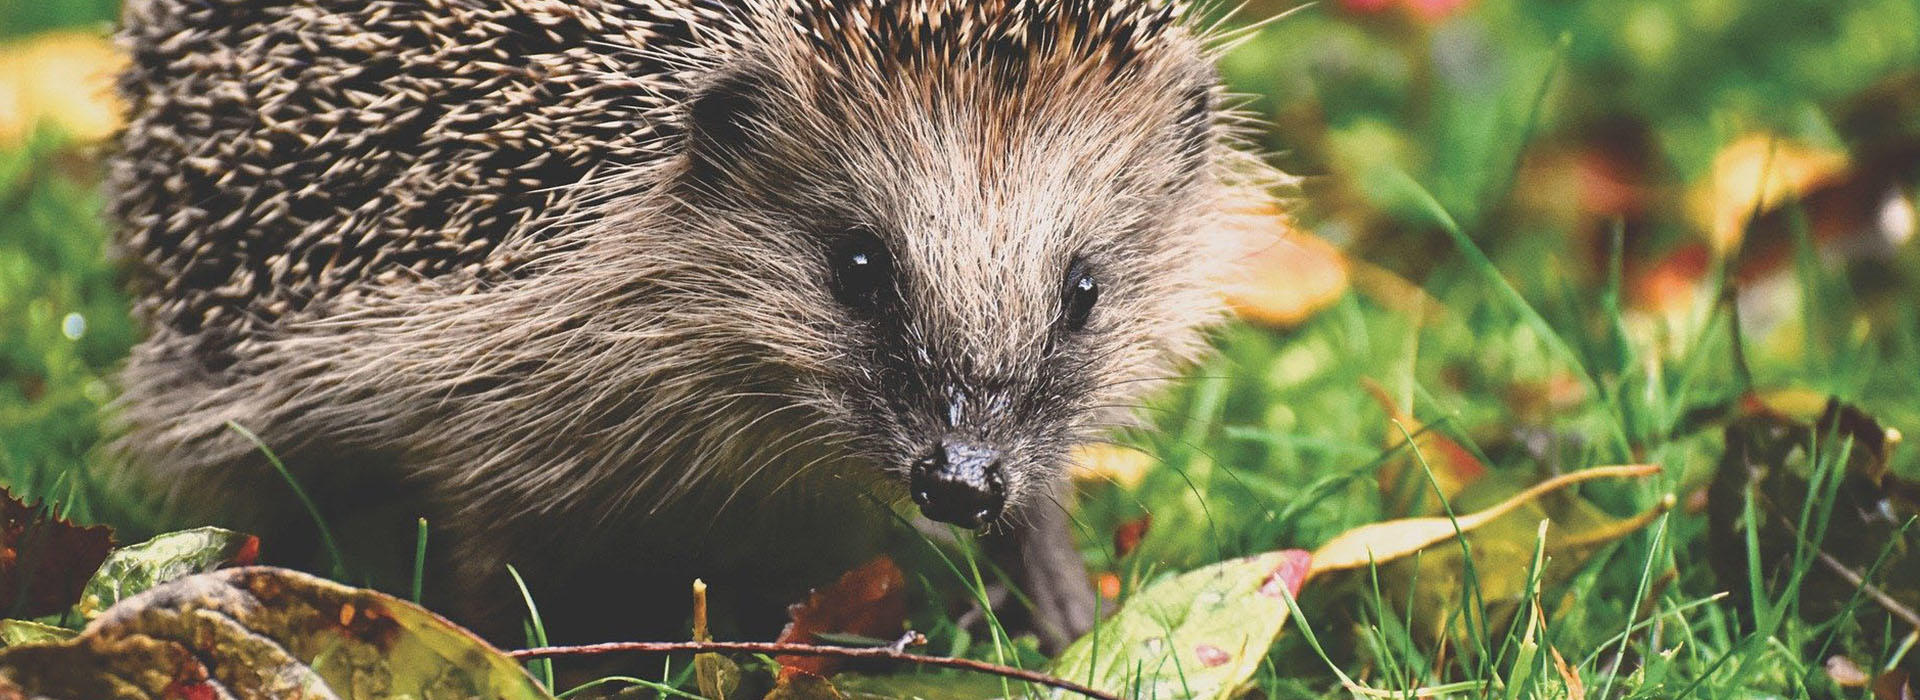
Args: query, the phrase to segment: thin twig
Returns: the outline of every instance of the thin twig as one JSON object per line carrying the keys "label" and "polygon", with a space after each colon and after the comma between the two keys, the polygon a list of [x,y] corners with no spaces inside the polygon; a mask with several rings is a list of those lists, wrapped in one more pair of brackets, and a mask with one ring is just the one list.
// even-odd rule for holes
{"label": "thin twig", "polygon": [[574,646],[543,647],[506,652],[508,656],[518,659],[588,656],[616,653],[683,653],[732,652],[777,655],[820,656],[850,659],[878,659],[978,672],[1044,685],[1098,700],[1119,700],[1117,696],[1066,680],[1032,671],[967,659],[912,654],[885,647],[846,647],[804,644],[756,642],[688,642],[627,642]]}
{"label": "thin twig", "polygon": [[1920,614],[1909,608],[1877,586],[1866,581],[1861,575],[1839,560],[1823,550],[1815,550],[1819,560],[1837,575],[1858,588],[1878,603],[1888,612],[1906,622],[1920,631]]}

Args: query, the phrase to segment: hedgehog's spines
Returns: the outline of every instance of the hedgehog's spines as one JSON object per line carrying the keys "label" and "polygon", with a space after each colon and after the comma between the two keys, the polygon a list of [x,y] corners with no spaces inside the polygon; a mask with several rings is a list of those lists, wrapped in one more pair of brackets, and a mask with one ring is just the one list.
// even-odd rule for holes
{"label": "hedgehog's spines", "polygon": [[[356,11],[296,4],[189,5],[173,0],[131,2],[125,40],[136,60],[123,85],[136,110],[116,164],[114,214],[126,223],[123,248],[150,273],[139,311],[148,322],[190,338],[209,369],[220,371],[237,359],[235,348],[271,330],[284,316],[303,315],[362,282],[459,276],[469,288],[523,265],[528,255],[500,253],[569,220],[582,204],[612,196],[582,185],[617,186],[620,177],[592,177],[645,163],[673,150],[677,109],[690,79],[750,53],[780,21],[814,49],[813,60],[826,72],[884,75],[901,68],[974,65],[1012,82],[1038,61],[1096,59],[1117,74],[1187,18],[1187,3],[1158,0],[762,0],[747,4],[704,0],[610,0],[586,3],[522,0],[428,18],[414,5],[378,0]],[[158,123],[181,110],[204,114],[205,120]]]}

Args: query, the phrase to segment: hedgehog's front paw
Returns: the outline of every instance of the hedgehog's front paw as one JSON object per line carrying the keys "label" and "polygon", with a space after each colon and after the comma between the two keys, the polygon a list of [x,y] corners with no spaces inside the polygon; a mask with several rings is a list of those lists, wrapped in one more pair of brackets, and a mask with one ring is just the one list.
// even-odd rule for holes
{"label": "hedgehog's front paw", "polygon": [[[1085,564],[1074,544],[1069,517],[1061,505],[1063,498],[1041,498],[1011,520],[1023,524],[1010,533],[988,537],[989,548],[997,564],[1010,575],[1032,606],[1028,609],[1007,611],[997,617],[1003,622],[1035,632],[1045,653],[1055,654],[1091,629],[1096,620],[1096,597]],[[990,596],[996,608],[1017,607],[1022,596]],[[1057,491],[1065,492],[1064,484]]]}

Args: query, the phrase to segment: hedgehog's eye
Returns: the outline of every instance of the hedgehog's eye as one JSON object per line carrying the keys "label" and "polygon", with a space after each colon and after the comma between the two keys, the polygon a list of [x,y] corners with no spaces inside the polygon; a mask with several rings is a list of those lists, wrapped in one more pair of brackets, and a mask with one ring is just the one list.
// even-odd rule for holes
{"label": "hedgehog's eye", "polygon": [[1066,279],[1061,320],[1067,330],[1076,331],[1084,329],[1100,296],[1100,285],[1085,261],[1076,261],[1070,266]]}
{"label": "hedgehog's eye", "polygon": [[879,308],[895,294],[894,273],[891,256],[884,243],[870,231],[857,229],[850,232],[833,246],[829,253],[829,262],[832,273],[831,284],[835,298],[849,308],[864,312],[871,312]]}

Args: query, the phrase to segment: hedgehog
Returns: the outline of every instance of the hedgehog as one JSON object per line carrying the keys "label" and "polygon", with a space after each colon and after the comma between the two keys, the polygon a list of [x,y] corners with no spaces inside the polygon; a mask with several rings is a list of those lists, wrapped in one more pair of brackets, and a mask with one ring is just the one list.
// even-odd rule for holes
{"label": "hedgehog", "polygon": [[1225,42],[1202,8],[1154,0],[131,0],[120,36],[132,59],[119,84],[130,112],[107,178],[120,251],[135,270],[136,313],[149,330],[122,372],[121,448],[131,476],[175,516],[250,530],[293,559],[317,552],[317,529],[286,480],[308,491],[356,562],[388,562],[411,555],[414,517],[431,523],[430,599],[497,640],[520,633],[518,572],[558,636],[601,641],[676,627],[690,578],[782,602],[881,550],[912,513],[984,534],[1030,600],[1037,632],[1056,646],[1093,622],[1093,598],[1064,513],[1064,469],[1074,449],[1142,423],[1137,405],[1206,350],[1221,281],[1249,244],[1239,217],[1280,179],[1250,148],[1213,65]]}

